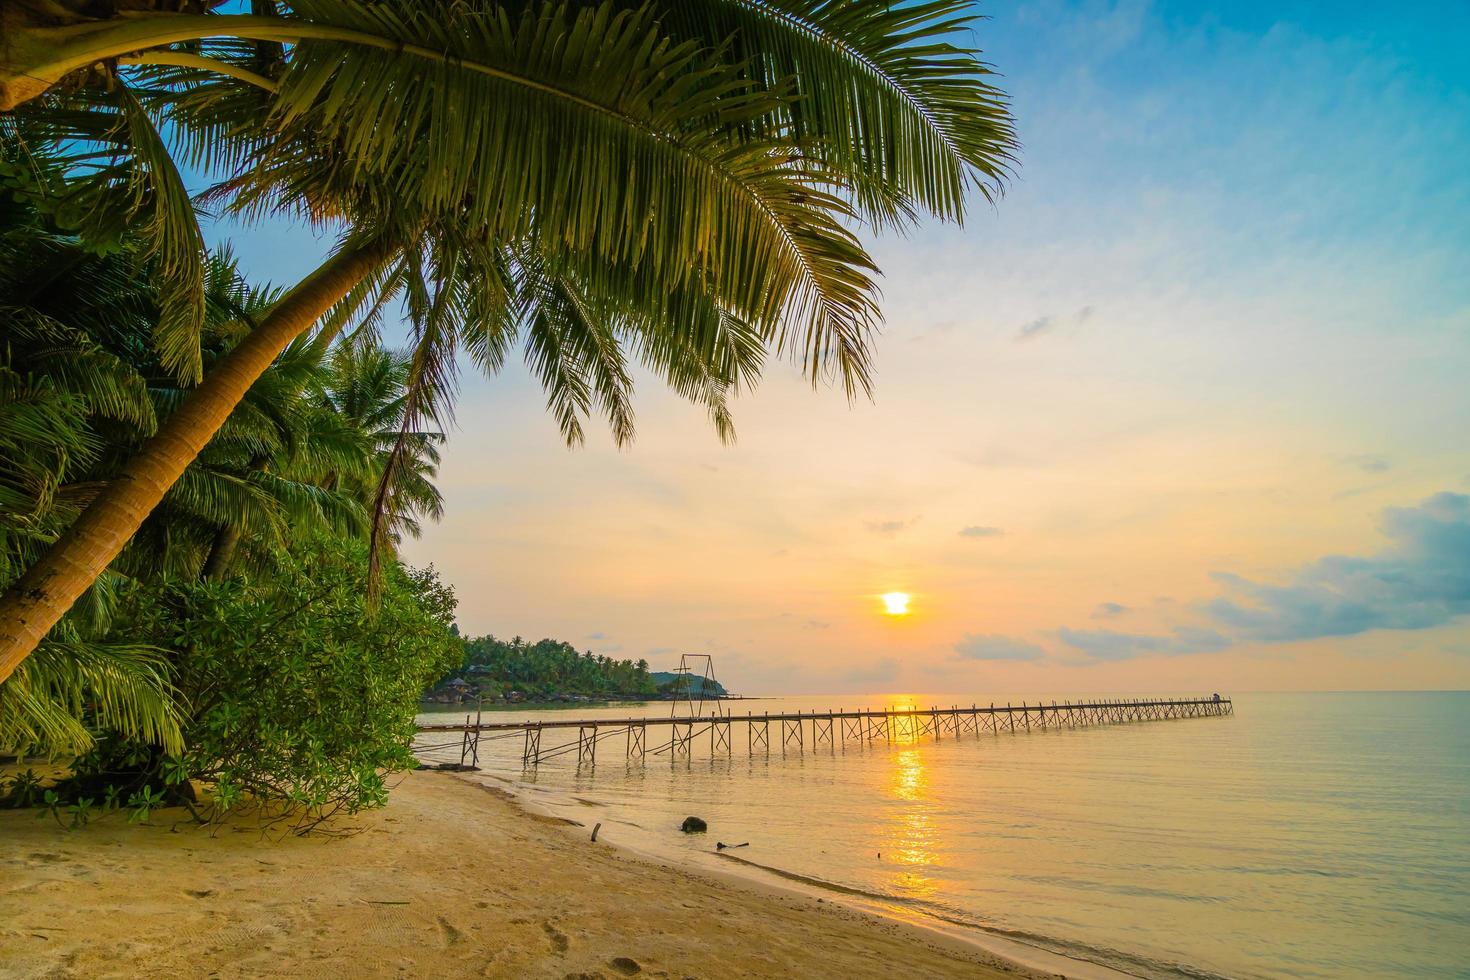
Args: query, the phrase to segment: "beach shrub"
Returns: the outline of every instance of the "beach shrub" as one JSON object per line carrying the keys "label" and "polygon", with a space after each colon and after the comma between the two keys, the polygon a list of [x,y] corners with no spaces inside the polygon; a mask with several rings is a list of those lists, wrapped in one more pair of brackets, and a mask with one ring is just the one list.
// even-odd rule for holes
{"label": "beach shrub", "polygon": [[71,795],[98,796],[110,786],[114,796],[157,807],[159,792],[168,802],[188,804],[203,818],[216,817],[243,804],[262,806],[307,828],[328,815],[382,805],[386,800],[385,774],[415,765],[410,750],[419,695],[427,684],[458,664],[463,645],[449,632],[457,599],[436,573],[387,562],[377,610],[367,610],[367,545],[317,535],[293,547],[268,580],[166,581],[132,584],[121,595],[115,628],[123,634],[167,651],[173,683],[185,708],[184,751],[173,755],[133,739],[100,739],[97,750],[78,760]]}

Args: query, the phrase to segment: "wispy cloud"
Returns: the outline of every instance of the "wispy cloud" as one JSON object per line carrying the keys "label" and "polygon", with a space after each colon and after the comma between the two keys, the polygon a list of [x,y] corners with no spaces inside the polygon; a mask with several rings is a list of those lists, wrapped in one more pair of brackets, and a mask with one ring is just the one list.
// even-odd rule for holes
{"label": "wispy cloud", "polygon": [[959,659],[975,660],[1031,662],[1043,659],[1046,651],[1038,645],[1006,636],[993,634],[966,634],[962,639],[954,644],[953,648]]}
{"label": "wispy cloud", "polygon": [[1053,332],[1065,323],[1069,323],[1075,327],[1079,327],[1091,319],[1095,312],[1095,306],[1087,305],[1082,307],[1069,317],[1064,317],[1051,314],[1040,316],[1021,325],[1014,337],[1015,341],[1019,343],[1029,341]]}
{"label": "wispy cloud", "polygon": [[1056,321],[1055,317],[1048,315],[1031,320],[1020,327],[1015,337],[1016,342],[1023,342],[1034,339],[1050,331],[1054,328]]}
{"label": "wispy cloud", "polygon": [[1127,612],[1130,607],[1114,602],[1103,602],[1096,607],[1091,615],[1092,619],[1102,619],[1115,618]]}
{"label": "wispy cloud", "polygon": [[888,536],[897,534],[912,527],[917,524],[920,518],[916,516],[907,520],[890,520],[867,522],[867,528],[871,533]]}
{"label": "wispy cloud", "polygon": [[1000,536],[1004,533],[1001,528],[990,526],[972,525],[963,528],[958,532],[958,536],[969,538],[984,538]]}
{"label": "wispy cloud", "polygon": [[1075,630],[1063,627],[1057,631],[1057,637],[1064,643],[1097,660],[1122,660],[1148,654],[1180,655],[1194,653],[1215,652],[1226,649],[1233,644],[1230,638],[1212,629],[1182,627],[1164,635],[1122,633],[1106,630]]}
{"label": "wispy cloud", "polygon": [[999,469],[1012,468],[1035,468],[1045,465],[1044,461],[1035,456],[996,446],[992,446],[976,451],[958,453],[958,458],[967,463],[978,467]]}
{"label": "wispy cloud", "polygon": [[1374,454],[1363,454],[1345,457],[1343,462],[1365,473],[1375,474],[1387,472],[1392,468],[1392,462],[1382,456]]}
{"label": "wispy cloud", "polygon": [[846,683],[855,685],[862,684],[874,684],[891,682],[897,677],[899,670],[899,663],[895,658],[885,657],[867,665],[850,669],[843,674],[842,678]]}

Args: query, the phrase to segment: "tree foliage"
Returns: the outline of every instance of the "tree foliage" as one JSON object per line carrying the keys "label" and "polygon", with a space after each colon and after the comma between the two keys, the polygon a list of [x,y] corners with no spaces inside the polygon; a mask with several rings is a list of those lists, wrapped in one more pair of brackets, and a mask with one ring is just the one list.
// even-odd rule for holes
{"label": "tree foliage", "polygon": [[492,688],[498,693],[514,690],[534,695],[565,693],[591,694],[652,695],[657,689],[645,660],[617,659],[587,651],[581,653],[569,643],[550,639],[528,643],[518,636],[507,641],[488,635],[465,640],[463,663],[454,674],[476,684],[483,693]]}
{"label": "tree foliage", "polygon": [[211,583],[182,579],[129,584],[120,598],[117,629],[163,652],[185,711],[182,752],[146,751],[137,739],[109,739],[79,761],[70,791],[75,795],[131,794],[143,786],[158,787],[169,800],[189,799],[186,779],[212,783],[207,805],[219,813],[241,805],[276,807],[309,824],[334,813],[378,805],[386,800],[384,773],[410,768],[418,696],[429,682],[460,662],[461,641],[450,632],[456,601],[434,572],[390,565],[375,615],[365,611],[366,542],[313,535],[292,544],[272,577]]}
{"label": "tree foliage", "polygon": [[[105,729],[179,748],[178,701],[162,658],[111,625],[119,588],[129,577],[198,577],[211,564],[223,575],[233,559],[218,554],[225,538],[239,568],[266,570],[293,532],[321,529],[363,535],[367,524],[362,502],[313,479],[325,469],[370,475],[377,436],[349,426],[324,400],[324,347],[304,341],[284,351],[136,535],[131,544],[47,638],[41,651],[0,688],[0,748],[80,752],[90,747],[94,730]],[[0,200],[0,319],[5,342],[0,359],[0,582],[8,585],[65,530],[80,510],[188,394],[154,349],[150,333],[164,302],[155,286],[161,273],[157,258],[138,235],[125,235],[101,250],[62,230],[27,185],[14,181]],[[207,259],[204,358],[209,362],[228,350],[275,294],[244,284],[227,253]]]}

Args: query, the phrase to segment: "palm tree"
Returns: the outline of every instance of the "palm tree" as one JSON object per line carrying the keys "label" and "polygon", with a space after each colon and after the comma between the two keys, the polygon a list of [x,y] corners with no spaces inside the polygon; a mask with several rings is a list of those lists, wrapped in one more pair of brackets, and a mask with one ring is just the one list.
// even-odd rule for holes
{"label": "palm tree", "polygon": [[[8,200],[0,209],[0,316],[6,343],[0,353],[0,581],[12,582],[50,546],[95,492],[98,474],[107,471],[113,439],[151,431],[156,424],[155,406],[145,379],[128,361],[93,339],[93,335],[116,340],[136,331],[145,339],[157,312],[136,248],[99,255],[80,248],[73,239],[46,233],[32,212]],[[181,742],[178,713],[159,653],[142,646],[104,639],[120,576],[109,571],[94,581],[33,654],[0,689],[0,748],[17,751],[38,746],[54,751],[84,752],[93,739],[82,719],[177,750]]]}
{"label": "palm tree", "polygon": [[[114,593],[125,578],[170,574],[222,575],[240,543],[258,566],[269,563],[283,545],[287,530],[326,526],[361,535],[367,528],[365,510],[350,496],[318,487],[301,476],[329,466],[358,475],[369,473],[370,451],[315,396],[325,370],[320,343],[297,340],[255,383],[230,418],[167,494],[117,561],[89,589],[21,668],[0,686],[0,747],[80,752],[92,744],[87,723],[174,749],[180,745],[177,709],[160,652],[109,636]],[[159,305],[147,251],[132,239],[99,256],[71,237],[49,232],[35,213],[11,201],[0,216],[0,316],[6,340],[0,361],[0,582],[10,582],[58,536],[125,459],[187,393],[160,364],[146,339]],[[243,285],[227,253],[206,259],[206,360],[227,351],[272,300],[272,293]]]}
{"label": "palm tree", "polygon": [[432,482],[437,470],[442,432],[404,430],[410,357],[369,343],[356,342],[337,345],[332,352],[320,395],[329,413],[358,435],[370,452],[373,465],[361,473],[332,468],[319,476],[323,486],[343,491],[368,511],[374,504],[387,464],[399,445],[403,444],[403,458],[394,468],[393,481],[385,504],[389,536],[395,543],[405,534],[417,538],[422,516],[437,521],[443,513],[442,496]]}
{"label": "palm tree", "polygon": [[[229,170],[219,198],[237,211],[289,211],[349,228],[334,256],[279,300],[38,563],[0,601],[0,681],[10,673],[116,555],[265,369],[292,340],[330,313],[402,293],[417,331],[404,416],[406,429],[443,426],[457,345],[494,370],[520,335],[570,441],[590,405],[609,415],[619,441],[631,437],[626,359],[631,352],[723,419],[724,398],[767,350],[795,357],[815,382],[835,377],[852,397],[870,386],[869,340],[878,318],[873,266],[852,228],[908,226],[921,212],[960,220],[968,188],[993,196],[1014,146],[1007,108],[975,51],[951,42],[969,18],[963,0],[894,5],[884,0],[666,0],[561,4],[543,0],[293,0],[288,8],[260,0],[249,15],[185,14],[146,9],[89,20],[81,3],[25,0],[7,5],[0,106],[21,106],[10,127],[35,126],[56,145],[127,144],[138,164],[101,182],[159,230],[160,256],[186,270],[192,231],[150,113],[166,112],[190,158]],[[159,334],[181,371],[190,370],[186,314],[174,314]],[[385,538],[384,505],[401,450],[381,480],[373,540]],[[100,109],[78,116],[72,96]]]}

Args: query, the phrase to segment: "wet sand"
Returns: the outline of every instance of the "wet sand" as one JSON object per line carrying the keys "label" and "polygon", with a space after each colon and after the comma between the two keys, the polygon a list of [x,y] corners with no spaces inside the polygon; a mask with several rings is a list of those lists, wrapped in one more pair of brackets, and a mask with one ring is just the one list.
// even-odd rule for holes
{"label": "wet sand", "polygon": [[1040,977],[959,939],[734,876],[689,871],[587,840],[590,830],[523,810],[499,794],[453,773],[415,772],[402,776],[386,809],[341,823],[361,831],[346,838],[264,838],[258,829],[237,824],[210,829],[183,822],[183,811],[159,811],[146,826],[130,826],[117,814],[71,834],[29,812],[0,811],[0,977],[249,977],[470,976],[548,978],[893,977]]}

